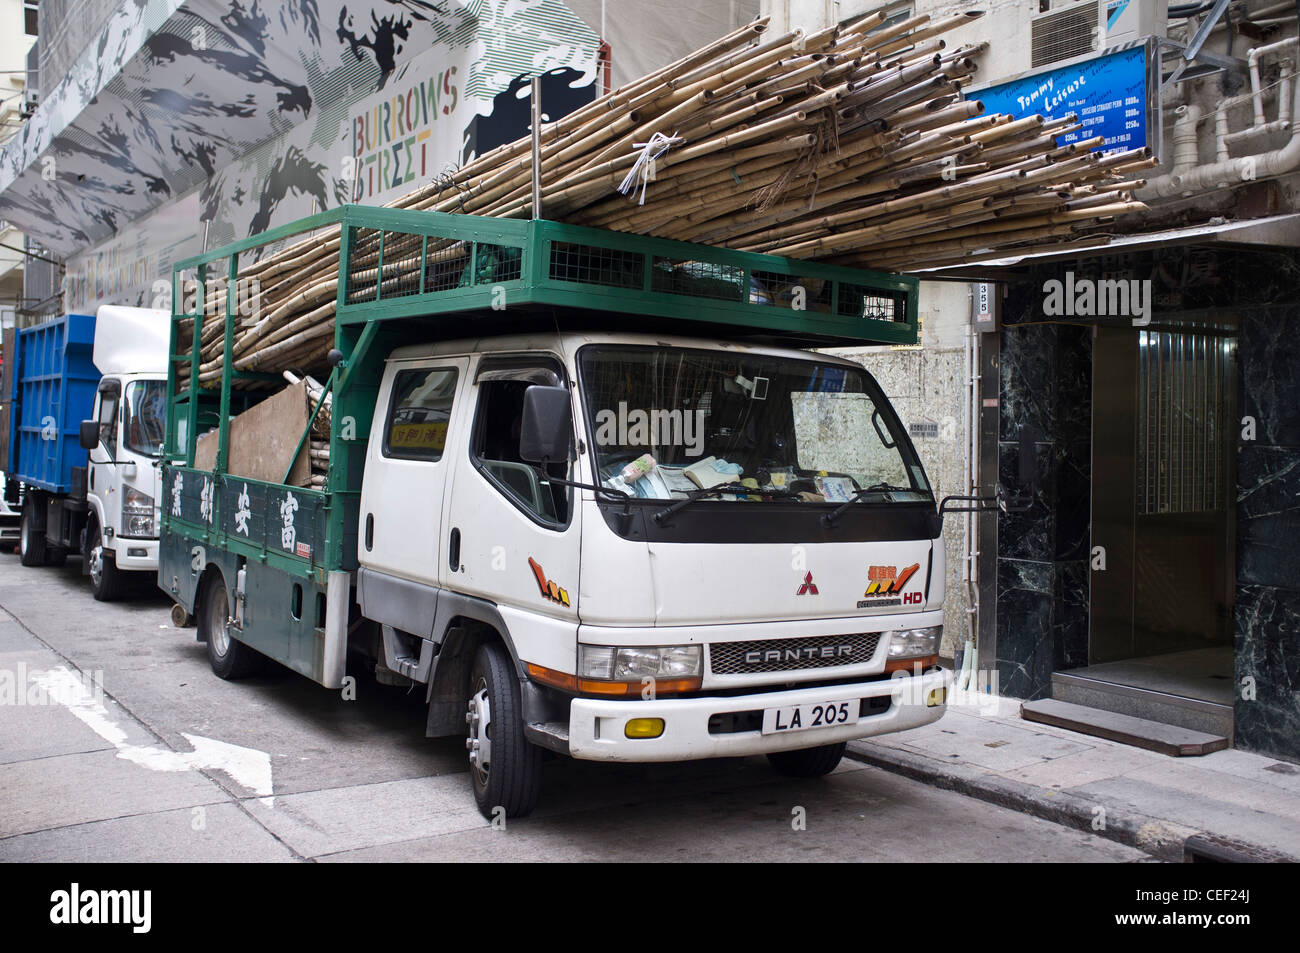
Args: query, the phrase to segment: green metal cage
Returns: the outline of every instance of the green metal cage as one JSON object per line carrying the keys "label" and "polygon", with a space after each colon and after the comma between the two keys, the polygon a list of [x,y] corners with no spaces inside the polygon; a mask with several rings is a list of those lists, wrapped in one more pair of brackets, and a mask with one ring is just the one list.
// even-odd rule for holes
{"label": "green metal cage", "polygon": [[[528,221],[345,205],[178,262],[174,268],[165,489],[180,501],[173,509],[163,502],[163,525],[185,536],[323,583],[327,570],[354,567],[361,468],[384,355],[397,343],[409,343],[414,322],[423,341],[553,326],[557,315],[601,328],[653,327],[773,341],[798,346],[916,344],[918,279],[538,220]],[[324,493],[293,488],[296,499],[311,507],[313,544],[286,550],[240,533],[235,522],[233,479],[226,480],[229,420],[247,386],[279,383],[279,376],[234,368],[233,351],[240,304],[237,292],[242,264],[258,251],[336,225],[340,227],[334,345],[344,356],[324,385],[332,398],[329,482]],[[203,321],[222,321],[220,383],[200,386]],[[194,449],[205,405],[219,431],[216,461],[210,475],[194,470]],[[206,289],[212,280],[227,282],[225,314],[205,314]],[[190,305],[182,278],[191,275],[197,290]],[[187,326],[192,340],[187,351],[178,350]],[[269,484],[258,491],[268,500],[279,491]],[[189,498],[198,480],[208,497]],[[179,476],[184,492],[173,493]]]}

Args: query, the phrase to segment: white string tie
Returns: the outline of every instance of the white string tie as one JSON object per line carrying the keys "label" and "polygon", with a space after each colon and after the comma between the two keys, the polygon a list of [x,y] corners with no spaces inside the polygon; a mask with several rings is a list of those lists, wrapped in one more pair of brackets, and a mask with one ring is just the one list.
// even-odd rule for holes
{"label": "white string tie", "polygon": [[617,190],[626,196],[635,190],[639,179],[641,190],[638,206],[644,204],[648,183],[656,179],[656,161],[673,146],[686,140],[675,136],[667,136],[655,131],[647,143],[634,143],[634,147],[642,151]]}

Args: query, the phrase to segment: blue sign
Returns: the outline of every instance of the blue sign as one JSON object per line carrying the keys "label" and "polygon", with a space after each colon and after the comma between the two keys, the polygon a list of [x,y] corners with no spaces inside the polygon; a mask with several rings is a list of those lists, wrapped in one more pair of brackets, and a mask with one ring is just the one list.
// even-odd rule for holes
{"label": "blue sign", "polygon": [[1082,129],[1057,137],[1061,146],[1103,135],[1102,151],[1128,150],[1154,144],[1148,142],[1148,62],[1146,45],[1139,45],[1089,60],[1037,73],[970,93],[985,104],[985,114],[1006,113],[1018,119],[1037,114],[1053,120],[1075,112]]}

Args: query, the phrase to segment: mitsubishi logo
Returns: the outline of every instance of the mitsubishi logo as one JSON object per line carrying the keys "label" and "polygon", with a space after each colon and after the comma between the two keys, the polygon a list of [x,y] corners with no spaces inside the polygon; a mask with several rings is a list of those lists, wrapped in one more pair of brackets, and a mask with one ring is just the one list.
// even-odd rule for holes
{"label": "mitsubishi logo", "polygon": [[797,590],[796,595],[819,595],[817,585],[813,581],[812,573],[809,571],[805,576],[802,584]]}

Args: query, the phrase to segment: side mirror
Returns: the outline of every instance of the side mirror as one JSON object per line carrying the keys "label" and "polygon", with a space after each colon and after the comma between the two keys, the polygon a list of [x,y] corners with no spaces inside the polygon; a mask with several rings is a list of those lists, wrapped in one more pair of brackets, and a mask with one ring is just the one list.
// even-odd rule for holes
{"label": "side mirror", "polygon": [[96,420],[82,420],[80,424],[79,439],[81,447],[87,451],[92,450],[99,444],[99,422]]}
{"label": "side mirror", "polygon": [[573,436],[569,390],[562,386],[531,385],[525,390],[519,444],[520,457],[527,462],[543,463],[569,459]]}

